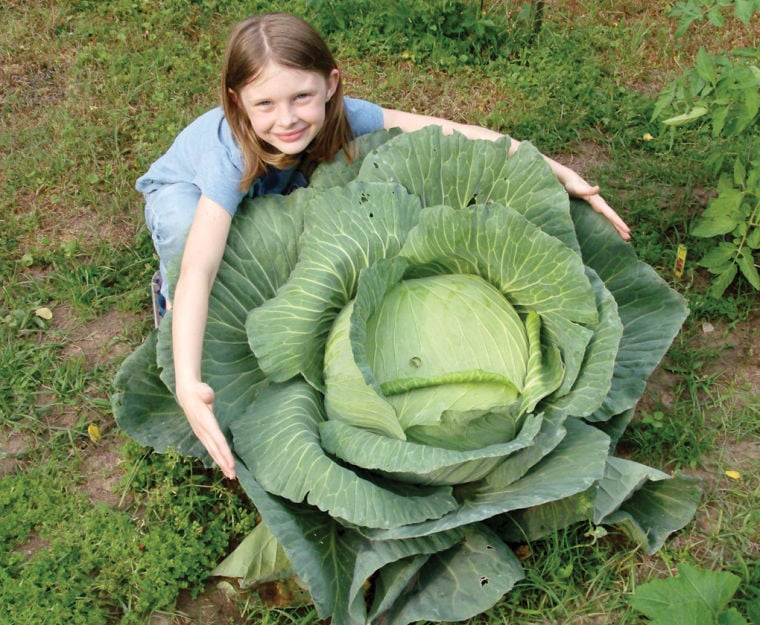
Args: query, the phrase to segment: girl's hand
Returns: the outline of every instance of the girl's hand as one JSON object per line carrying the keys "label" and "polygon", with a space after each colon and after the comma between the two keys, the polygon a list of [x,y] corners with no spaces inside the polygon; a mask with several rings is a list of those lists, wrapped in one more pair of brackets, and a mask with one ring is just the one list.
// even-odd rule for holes
{"label": "girl's hand", "polygon": [[203,340],[207,320],[209,295],[225,248],[231,222],[231,215],[220,205],[201,194],[184,250],[179,278],[175,288],[172,317],[172,340],[176,382],[177,398],[194,433],[227,478],[235,479],[235,464],[231,450],[213,412],[214,392],[211,387],[201,381],[201,367]]}
{"label": "girl's hand", "polygon": [[221,430],[213,412],[214,392],[212,388],[205,383],[197,382],[194,386],[183,393],[180,402],[192,430],[227,478],[235,480],[235,462],[230,448],[224,435]]}
{"label": "girl's hand", "polygon": [[571,196],[586,200],[594,210],[608,219],[616,229],[620,235],[625,240],[630,240],[630,228],[622,219],[607,203],[599,193],[600,189],[598,186],[592,186],[580,178],[568,180],[565,184],[565,189]]}

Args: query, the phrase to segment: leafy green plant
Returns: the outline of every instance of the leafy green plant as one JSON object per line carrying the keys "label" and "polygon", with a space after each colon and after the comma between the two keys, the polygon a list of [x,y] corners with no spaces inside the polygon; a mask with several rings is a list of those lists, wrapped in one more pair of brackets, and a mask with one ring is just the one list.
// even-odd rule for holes
{"label": "leafy green plant", "polygon": [[[684,301],[635,255],[602,217],[568,197],[538,152],[526,142],[508,159],[508,142],[471,141],[430,128],[414,134],[376,133],[361,140],[362,157],[348,166],[343,160],[316,170],[311,187],[291,195],[261,198],[244,209],[236,224],[212,295],[205,343],[204,376],[217,391],[215,411],[238,456],[238,478],[287,556],[292,568],[309,589],[320,615],[338,624],[464,619],[488,609],[523,576],[522,567],[507,543],[542,537],[579,521],[619,526],[648,551],[657,551],[667,536],[690,520],[699,494],[693,483],[608,454],[653,371],[687,314]],[[208,458],[172,396],[171,328],[165,320],[158,332],[122,364],[113,400],[119,426],[144,444]],[[247,555],[253,561],[263,556],[254,546]]]}
{"label": "leafy green plant", "polygon": [[[313,12],[310,20],[324,36],[336,38],[335,46],[357,45],[359,54],[379,47],[389,54],[413,61],[429,61],[439,66],[454,67],[464,64],[482,65],[499,58],[507,58],[516,50],[529,43],[540,23],[541,15],[526,9],[517,14],[515,22],[510,23],[505,14],[487,11],[476,3],[459,1],[437,1],[420,3],[398,2],[390,0],[378,0],[370,5],[360,0],[311,0],[308,4]],[[362,33],[359,37],[352,37],[346,42],[345,32]]]}
{"label": "leafy green plant", "polygon": [[678,564],[679,576],[650,582],[638,587],[631,599],[631,604],[651,619],[651,625],[747,625],[747,621],[736,608],[726,608],[738,588],[741,581],[739,577],[727,572],[718,572],[701,569],[685,564]]}
{"label": "leafy green plant", "polygon": [[727,9],[732,8],[734,16],[748,26],[755,11],[760,11],[760,2],[756,0],[683,0],[675,3],[670,12],[672,16],[679,18],[676,34],[681,37],[693,23],[705,21],[716,27],[722,27],[726,24],[724,15]]}
{"label": "leafy green plant", "polygon": [[[749,171],[739,158],[734,163],[733,174],[725,173],[720,176],[717,187],[717,197],[711,200],[707,208],[694,225],[691,234],[697,237],[710,238],[728,235],[702,257],[699,263],[715,276],[710,292],[719,299],[740,271],[753,288],[760,291],[760,275],[757,268],[760,246],[760,160],[752,162]],[[760,73],[757,81],[760,88]]]}
{"label": "leafy green plant", "polygon": [[54,623],[139,625],[145,622],[155,610],[172,607],[183,588],[196,595],[218,557],[228,548],[228,543],[249,531],[254,518],[246,508],[245,494],[225,488],[220,479],[212,482],[199,462],[172,454],[146,456],[146,451],[131,440],[124,452],[130,469],[125,478],[125,491],[140,502],[138,506],[117,508],[101,503],[93,506],[85,492],[79,488],[74,470],[62,471],[59,457],[39,464],[32,471],[0,479],[0,507],[3,511],[0,538],[0,623]]}
{"label": "leafy green plant", "polygon": [[[717,196],[710,201],[705,212],[699,216],[691,232],[694,237],[716,239],[715,244],[699,261],[714,277],[710,289],[711,296],[719,299],[740,273],[754,289],[760,290],[760,276],[757,269],[760,244],[760,148],[757,143],[757,129],[760,116],[760,48],[735,50],[731,55],[711,55],[701,48],[697,54],[694,68],[686,72],[662,91],[654,109],[653,118],[674,129],[687,124],[704,123],[709,127],[712,140],[708,144],[705,163],[718,177]],[[748,24],[753,12],[760,8],[760,3],[752,0],[740,2],[701,2],[678,3],[673,14],[681,16],[681,33],[705,11],[708,19],[715,25],[724,26],[720,10],[734,3],[736,15]],[[680,110],[684,112],[669,116],[665,113]]]}

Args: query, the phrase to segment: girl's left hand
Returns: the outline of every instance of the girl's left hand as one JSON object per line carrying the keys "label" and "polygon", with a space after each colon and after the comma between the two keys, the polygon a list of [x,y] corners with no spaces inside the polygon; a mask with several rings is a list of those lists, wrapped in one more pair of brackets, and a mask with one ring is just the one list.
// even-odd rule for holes
{"label": "girl's left hand", "polygon": [[630,228],[617,213],[613,210],[599,193],[600,189],[598,186],[592,186],[585,182],[586,181],[568,181],[565,185],[566,190],[570,196],[586,200],[596,212],[602,215],[610,221],[624,240],[629,240],[631,235]]}

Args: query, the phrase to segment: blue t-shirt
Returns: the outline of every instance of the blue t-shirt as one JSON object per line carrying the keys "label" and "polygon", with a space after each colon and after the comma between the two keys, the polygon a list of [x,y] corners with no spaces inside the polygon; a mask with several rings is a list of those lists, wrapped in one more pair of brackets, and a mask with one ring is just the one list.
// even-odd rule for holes
{"label": "blue t-shirt", "polygon": [[[146,173],[137,180],[135,189],[146,194],[152,192],[164,185],[181,182],[192,183],[206,196],[234,215],[241,200],[247,195],[262,195],[272,193],[282,193],[295,186],[303,186],[305,180],[293,179],[302,175],[295,165],[292,169],[280,170],[273,168],[264,176],[256,180],[248,192],[240,191],[240,183],[244,166],[243,157],[220,106],[203,114],[181,131],[167,152],[154,162]],[[353,133],[356,137],[383,128],[383,116],[381,107],[368,101],[345,97],[344,102],[347,117]]]}

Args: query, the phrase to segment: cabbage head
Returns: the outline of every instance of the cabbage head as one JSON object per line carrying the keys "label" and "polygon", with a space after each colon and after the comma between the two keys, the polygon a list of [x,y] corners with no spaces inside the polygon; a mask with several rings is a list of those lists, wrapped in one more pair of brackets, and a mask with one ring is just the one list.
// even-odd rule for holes
{"label": "cabbage head", "polygon": [[[510,547],[578,522],[612,525],[629,534],[633,544],[652,552],[693,517],[699,494],[695,483],[612,455],[650,376],[688,315],[684,301],[620,239],[610,224],[583,203],[570,200],[536,149],[527,142],[508,158],[509,139],[475,142],[430,128],[415,133],[379,132],[359,140],[359,159],[320,165],[308,189],[251,201],[234,219],[228,246],[211,296],[202,375],[216,391],[215,413],[234,450],[239,479],[264,522],[217,571],[251,584],[277,576],[296,576],[308,589],[321,617],[340,625],[462,620],[491,608],[523,575],[522,566]],[[170,448],[210,461],[174,400],[170,324],[166,321],[121,365],[112,404],[119,425],[135,439],[162,452]]]}

